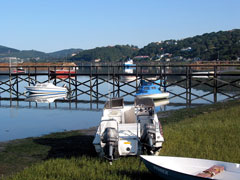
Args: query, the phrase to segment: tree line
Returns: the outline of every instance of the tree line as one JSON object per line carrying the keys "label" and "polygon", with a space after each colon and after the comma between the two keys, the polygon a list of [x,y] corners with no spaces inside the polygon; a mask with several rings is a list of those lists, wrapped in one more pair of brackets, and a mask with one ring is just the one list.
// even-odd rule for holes
{"label": "tree line", "polygon": [[167,53],[173,59],[177,59],[177,57],[181,57],[181,59],[197,59],[210,61],[215,60],[237,60],[240,56],[240,29],[237,29],[229,31],[222,31],[209,33],[179,40],[169,40],[158,42],[153,42],[144,47],[139,49],[137,46],[129,45],[120,45],[104,47],[100,47],[93,49],[83,51],[74,56],[69,60],[91,61],[100,59],[102,61],[120,61],[125,60],[129,58],[133,58],[136,56],[149,56],[149,59],[153,60],[163,56]]}

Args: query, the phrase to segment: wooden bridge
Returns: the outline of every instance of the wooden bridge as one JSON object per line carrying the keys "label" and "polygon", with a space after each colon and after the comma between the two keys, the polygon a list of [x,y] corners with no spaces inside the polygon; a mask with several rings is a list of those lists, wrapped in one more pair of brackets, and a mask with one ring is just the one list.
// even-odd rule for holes
{"label": "wooden bridge", "polygon": [[[68,101],[74,102],[78,102],[82,101],[81,96],[88,96],[90,101],[104,101],[108,96],[117,97],[134,96],[140,85],[141,80],[152,81],[160,79],[164,83],[159,84],[164,90],[170,93],[170,99],[179,98],[184,104],[191,105],[200,99],[208,103],[214,103],[218,101],[218,96],[224,96],[224,99],[234,99],[240,97],[240,65],[168,65],[170,66],[162,65],[138,65],[128,68],[117,65],[82,65],[80,66],[27,66],[21,67],[26,71],[22,72],[14,72],[12,71],[18,67],[10,66],[12,67],[0,66],[0,100],[6,98],[13,100],[21,99],[27,96],[25,92],[20,86],[21,83],[25,85],[34,85],[37,83],[53,82],[55,85],[59,85],[63,83],[67,84],[71,93]],[[55,71],[59,69],[64,69],[69,71],[66,73],[60,73],[53,75],[50,71]],[[8,92],[9,97],[2,96]],[[75,73],[71,73],[71,69],[75,71]],[[203,92],[200,94],[197,92],[199,91]]]}

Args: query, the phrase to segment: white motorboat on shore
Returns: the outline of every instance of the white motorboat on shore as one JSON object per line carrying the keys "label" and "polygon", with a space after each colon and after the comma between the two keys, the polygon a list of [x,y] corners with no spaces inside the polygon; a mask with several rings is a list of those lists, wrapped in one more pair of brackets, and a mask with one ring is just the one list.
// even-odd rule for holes
{"label": "white motorboat on shore", "polygon": [[49,83],[39,83],[34,86],[29,86],[25,87],[29,93],[42,94],[48,94],[61,93],[65,93],[67,92],[67,88],[64,84],[64,87],[60,87],[53,85],[55,84]]}
{"label": "white motorboat on shore", "polygon": [[179,157],[161,156],[153,156],[141,155],[141,158],[147,168],[153,173],[159,176],[164,179],[173,180],[201,180],[205,179],[226,180],[240,180],[240,164],[220,161],[202,159],[190,158]]}
{"label": "white motorboat on shore", "polygon": [[108,100],[104,108],[103,113],[100,124],[98,127],[93,143],[96,151],[100,157],[104,157],[111,161],[121,156],[137,155],[141,154],[145,152],[149,154],[158,154],[161,148],[164,141],[161,125],[155,112],[153,100],[149,98],[143,99],[135,98],[135,104],[131,105],[125,106],[122,98]]}

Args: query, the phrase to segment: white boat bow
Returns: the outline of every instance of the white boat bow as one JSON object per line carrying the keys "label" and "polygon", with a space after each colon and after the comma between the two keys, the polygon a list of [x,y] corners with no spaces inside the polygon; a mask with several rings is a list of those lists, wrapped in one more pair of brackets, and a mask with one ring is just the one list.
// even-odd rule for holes
{"label": "white boat bow", "polygon": [[[161,156],[153,156],[141,155],[141,158],[144,163],[149,170],[153,173],[165,179],[178,180],[201,180],[205,179],[226,180],[240,180],[240,164],[220,161],[202,159],[190,158],[179,157]],[[207,171],[205,170],[209,170],[212,167],[218,167],[224,169],[224,170],[218,173],[214,173],[209,175]],[[208,175],[213,177],[207,177]],[[206,177],[201,177],[204,176]]]}

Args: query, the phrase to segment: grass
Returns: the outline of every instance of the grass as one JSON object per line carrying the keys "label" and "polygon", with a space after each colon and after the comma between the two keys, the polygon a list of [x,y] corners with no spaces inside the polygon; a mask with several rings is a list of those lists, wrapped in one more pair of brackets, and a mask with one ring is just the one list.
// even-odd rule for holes
{"label": "grass", "polygon": [[111,180],[115,179],[118,180],[141,179],[154,178],[154,176],[149,173],[143,165],[138,171],[139,161],[136,157],[127,158],[123,158],[118,160],[114,162],[112,166],[105,161],[103,161],[96,157],[89,157],[83,156],[78,158],[64,159],[59,158],[57,159],[51,159],[42,163],[32,166],[17,174],[9,178],[13,180],[22,179],[40,180],[45,179],[56,179],[61,180],[70,179],[68,180],[77,179],[86,179],[97,180],[102,179]]}
{"label": "grass", "polygon": [[32,138],[26,138],[28,139],[17,140],[11,141],[0,154],[0,174],[9,174],[12,172],[20,171],[21,170],[25,167],[31,164],[39,162],[47,156],[50,149],[48,146],[42,146],[34,142]]}
{"label": "grass", "polygon": [[203,114],[196,117],[186,119],[180,122],[165,126],[164,131],[166,132],[165,137],[166,142],[164,145],[168,148],[163,148],[162,154],[166,155],[177,156],[182,156],[212,159],[235,162],[240,162],[240,139],[237,135],[240,131],[240,114],[239,107],[231,107],[231,108],[219,110],[214,112]]}
{"label": "grass", "polygon": [[[5,150],[0,153],[0,174],[3,174],[2,179],[17,180],[34,179],[60,179],[64,180],[77,179],[122,179],[126,180],[135,179],[156,179],[142,164],[139,169],[139,158],[135,157],[121,158],[114,162],[111,167],[107,161],[98,158],[91,144],[94,136],[83,135],[81,131],[70,131],[72,132],[56,133],[38,138],[30,138],[11,142],[7,144]],[[218,103],[214,105],[203,106],[191,109],[185,109],[161,113],[166,117],[161,119],[163,126],[165,141],[160,155],[180,156],[202,158],[220,160],[240,163],[240,140],[239,136],[240,128],[240,101],[236,100],[223,103]]]}

